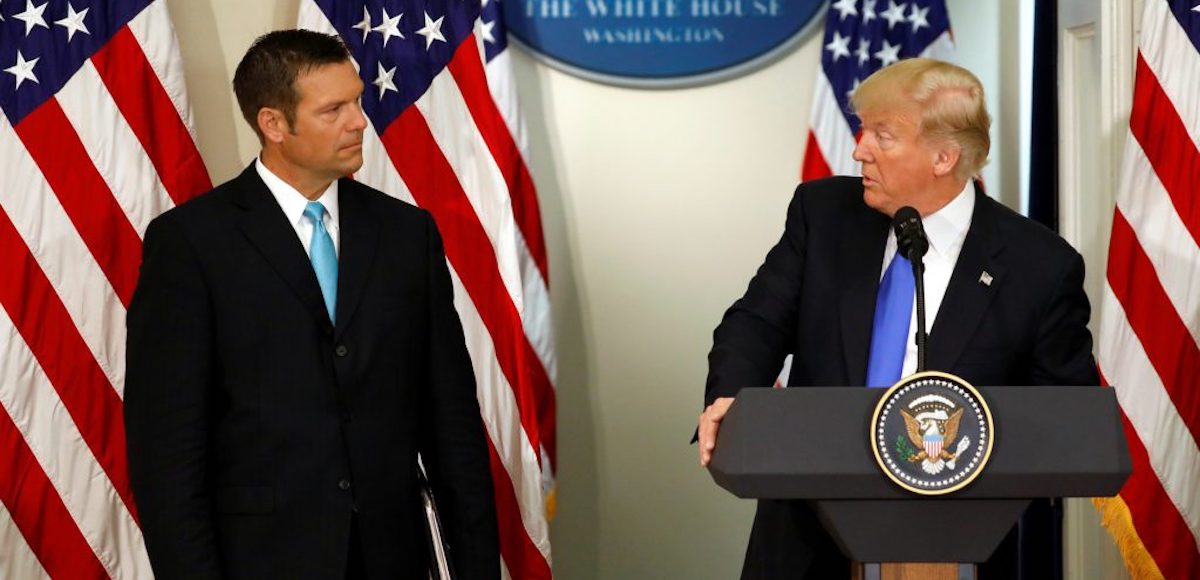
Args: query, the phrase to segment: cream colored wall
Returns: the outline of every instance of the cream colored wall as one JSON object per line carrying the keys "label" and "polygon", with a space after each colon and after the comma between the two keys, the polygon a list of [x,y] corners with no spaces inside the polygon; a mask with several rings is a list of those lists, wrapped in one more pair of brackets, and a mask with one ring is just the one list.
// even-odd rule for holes
{"label": "cream colored wall", "polygon": [[531,131],[534,175],[540,186],[551,249],[554,299],[562,360],[559,384],[561,513],[554,529],[556,568],[562,578],[728,578],[737,576],[753,506],[727,495],[699,468],[695,448],[688,444],[699,412],[711,333],[722,312],[742,290],[767,249],[780,234],[784,212],[798,175],[819,46],[811,41],[774,66],[736,81],[697,89],[657,92],[610,88],[579,80],[517,58],[518,76]]}
{"label": "cream colored wall", "polygon": [[232,92],[231,83],[234,70],[242,55],[256,37],[271,30],[295,26],[299,0],[167,0],[183,58],[187,85],[199,149],[215,184],[234,176],[254,158],[260,148],[255,135],[242,119]]}
{"label": "cream colored wall", "polygon": [[[536,63],[517,49],[514,60],[531,139],[531,168],[539,187],[551,263],[551,288],[558,339],[560,474],[559,516],[552,528],[556,576],[568,579],[682,578],[733,578],[739,569],[754,506],[723,493],[697,465],[696,450],[688,444],[700,406],[712,330],[726,307],[740,294],[765,253],[780,234],[785,208],[798,176],[820,48],[819,33],[790,55],[754,74],[718,85],[677,91],[643,91],[614,88],[578,80]],[[257,141],[241,120],[228,83],[239,58],[256,35],[294,23],[299,0],[168,0],[181,44],[200,148],[215,182],[234,176],[257,152]],[[963,63],[982,77],[996,121],[993,161],[984,175],[993,191],[1015,191],[1015,138],[1003,127],[1015,125],[1015,88],[999,91],[1017,52],[999,47],[1016,45],[1015,19],[1008,25],[998,2],[949,1]]]}

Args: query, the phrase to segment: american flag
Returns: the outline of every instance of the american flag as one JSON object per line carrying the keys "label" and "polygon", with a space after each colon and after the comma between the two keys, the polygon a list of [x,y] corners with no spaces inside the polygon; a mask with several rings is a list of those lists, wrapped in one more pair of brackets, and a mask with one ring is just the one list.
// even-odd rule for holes
{"label": "american flag", "polygon": [[356,179],[432,212],[443,237],[459,311],[476,376],[483,420],[488,434],[505,575],[516,579],[551,578],[547,508],[553,508],[555,453],[554,359],[547,280],[547,259],[535,189],[525,162],[525,137],[517,106],[500,0],[331,0],[306,0],[300,5],[299,26],[341,36],[350,48],[366,88],[361,104],[370,122],[364,141],[364,165]]}
{"label": "american flag", "polygon": [[125,313],[137,279],[142,235],[152,217],[212,186],[194,143],[180,57],[164,0],[0,0],[0,213],[0,465],[0,578],[150,578],[151,574],[127,477],[122,409],[125,362]]}
{"label": "american flag", "polygon": [[1200,98],[1200,3],[1196,0],[1145,0],[1132,109],[1112,229],[1104,293],[1100,302],[1099,362],[1105,381],[1115,387],[1135,469],[1117,498],[1095,501],[1134,578],[1200,579],[1200,305]]}
{"label": "american flag", "polygon": [[801,179],[805,181],[836,175],[859,175],[860,167],[852,158],[860,125],[858,118],[851,111],[849,96],[861,81],[879,69],[900,59],[919,56],[950,60],[955,56],[947,9],[944,0],[916,0],[898,3],[893,0],[835,0],[827,12],[820,71],[815,83],[811,124],[801,172]]}

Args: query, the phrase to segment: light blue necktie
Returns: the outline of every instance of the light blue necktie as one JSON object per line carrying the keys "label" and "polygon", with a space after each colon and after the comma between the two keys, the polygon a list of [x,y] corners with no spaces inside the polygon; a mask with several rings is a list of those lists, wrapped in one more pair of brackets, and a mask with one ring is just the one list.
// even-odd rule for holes
{"label": "light blue necktie", "polygon": [[878,291],[872,331],[866,383],[868,387],[889,387],[900,379],[906,350],[915,291],[915,281],[910,261],[897,253],[885,272]]}
{"label": "light blue necktie", "polygon": [[337,291],[338,265],[337,258],[332,239],[325,227],[323,218],[326,212],[324,205],[315,201],[309,201],[304,210],[304,215],[311,220],[314,226],[310,244],[310,259],[323,295],[330,322],[334,322]]}

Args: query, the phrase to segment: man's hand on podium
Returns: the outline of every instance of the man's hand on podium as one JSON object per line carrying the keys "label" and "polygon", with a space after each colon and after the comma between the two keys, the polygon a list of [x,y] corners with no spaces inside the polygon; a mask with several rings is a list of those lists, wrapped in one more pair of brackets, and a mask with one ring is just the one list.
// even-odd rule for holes
{"label": "man's hand on podium", "polygon": [[711,460],[720,424],[734,400],[733,396],[716,399],[713,404],[709,405],[699,417],[698,433],[699,439],[700,463],[702,467],[707,467]]}

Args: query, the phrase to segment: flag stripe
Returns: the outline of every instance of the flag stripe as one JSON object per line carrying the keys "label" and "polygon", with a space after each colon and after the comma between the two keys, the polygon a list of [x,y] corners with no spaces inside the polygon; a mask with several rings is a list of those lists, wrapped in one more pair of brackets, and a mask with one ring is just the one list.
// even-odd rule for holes
{"label": "flag stripe", "polygon": [[1133,110],[1130,121],[1131,129],[1173,202],[1176,210],[1194,239],[1200,244],[1200,196],[1195,196],[1195,185],[1200,182],[1200,152],[1188,134],[1172,102],[1163,91],[1150,67],[1139,52],[1137,64]]}
{"label": "flag stripe", "polygon": [[[543,477],[547,490],[553,490],[553,473],[557,468],[556,398],[553,385],[557,372],[549,290],[548,265],[535,259],[523,236],[517,236],[518,257],[522,275],[525,302],[522,317],[526,335],[546,372],[549,389],[538,401],[539,422],[544,445]],[[527,142],[527,134],[520,114],[509,54],[506,50],[497,54],[484,66],[487,83],[497,112],[508,131],[509,137],[516,150],[523,174],[527,175],[527,166],[524,162]],[[540,235],[542,229],[534,184],[527,176],[532,204],[521,211],[527,213],[532,211],[537,220],[536,230]]]}
{"label": "flag stripe", "polygon": [[520,508],[516,498],[512,493],[513,486],[491,440],[488,440],[489,454],[494,483],[497,516],[499,524],[499,535],[501,555],[512,577],[527,580],[550,579],[552,576],[548,562],[526,534],[521,521]]}
{"label": "flag stripe", "polygon": [[1101,302],[1101,341],[1098,355],[1102,373],[1112,384],[1123,412],[1135,429],[1149,456],[1149,464],[1180,517],[1192,531],[1193,541],[1200,541],[1200,506],[1196,503],[1200,495],[1200,450],[1170,399],[1163,384],[1132,328],[1111,288],[1106,284]]}
{"label": "flag stripe", "polygon": [[[398,172],[388,156],[381,139],[369,123],[364,130],[363,147],[364,164],[355,177],[361,181],[367,183],[388,195],[412,205],[417,205],[410,189]],[[472,330],[464,324],[464,333]],[[439,226],[439,232],[445,237]]]}
{"label": "flag stripe", "polygon": [[[556,371],[553,351],[554,347],[549,292],[544,280],[531,259],[524,255],[520,261],[525,301],[522,319],[527,344],[532,354],[526,354],[533,362],[529,363],[541,372],[535,384],[539,390],[535,391],[539,426],[543,448],[549,460],[549,471],[553,472],[557,467],[556,393],[552,380]],[[523,239],[517,236],[518,252],[526,252]]]}
{"label": "flag stripe", "polygon": [[556,374],[556,361],[554,355],[554,344],[551,320],[551,305],[549,291],[546,282],[531,257],[522,237],[518,236],[517,240],[519,264],[524,295],[524,310],[521,314],[527,337],[531,343],[548,376],[552,379]]}
{"label": "flag stripe", "polygon": [[[17,527],[51,577],[82,580],[108,578],[107,572],[87,543],[76,524],[47,478],[7,412],[0,412],[0,458],[5,476],[0,478],[0,497]],[[10,572],[6,565],[2,571]]]}
{"label": "flag stripe", "polygon": [[852,156],[856,143],[856,139],[839,107],[838,101],[828,80],[823,73],[818,73],[814,89],[814,108],[812,116],[812,130],[817,138],[819,152],[831,170],[831,174],[842,175],[859,175],[859,164],[853,160]]}
{"label": "flag stripe", "polygon": [[1144,58],[1183,121],[1193,143],[1200,143],[1200,99],[1195,98],[1200,77],[1200,55],[1193,46],[1191,41],[1177,19],[1168,15],[1169,6],[1163,1],[1146,2],[1142,31],[1143,35],[1139,53]]}
{"label": "flag stripe", "polygon": [[157,171],[160,180],[175,203],[179,204],[212,187],[202,160],[185,123],[133,34],[128,28],[122,28],[105,46],[92,57],[92,61],[120,110]]}
{"label": "flag stripe", "polygon": [[[536,352],[524,334],[520,319],[510,320],[522,331],[520,336],[521,360],[525,368],[525,383],[530,391],[538,418],[540,444],[544,446],[552,458],[556,455],[556,436],[555,407],[556,395],[548,376],[545,368],[541,365]],[[539,454],[539,463],[541,458]]]}
{"label": "flag stripe", "polygon": [[55,99],[51,99],[25,117],[14,129],[45,177],[77,230],[123,303],[127,306],[136,286],[141,249],[141,239],[97,171],[69,121]]}
{"label": "flag stripe", "polygon": [[809,130],[802,167],[801,180],[807,181],[829,177],[833,175],[832,171],[821,152],[815,132]]}
{"label": "flag stripe", "polygon": [[[160,86],[169,98],[188,135],[193,147],[196,141],[192,115],[187,96],[184,64],[166,2],[156,1],[151,3],[129,22],[127,26],[137,42],[149,64],[158,78]],[[197,175],[198,179],[203,178],[203,183],[209,183],[206,170],[201,162],[200,170]],[[145,99],[151,95],[142,95]]]}
{"label": "flag stripe", "polygon": [[[4,178],[20,187],[0,187],[0,206],[7,214],[48,278],[108,380],[119,395],[122,391],[125,364],[124,351],[124,308],[104,273],[94,259],[48,184],[4,117],[0,115],[0,163],[5,169]],[[1,277],[4,264],[0,263]]]}
{"label": "flag stripe", "polygon": [[1200,268],[1180,268],[1176,266],[1180,259],[1193,263],[1200,263],[1200,247],[1187,230],[1175,210],[1171,200],[1141,149],[1131,137],[1128,141],[1121,183],[1122,190],[1142,192],[1138,197],[1120,200],[1117,206],[1133,229],[1135,235],[1154,268],[1172,304],[1188,328],[1193,340],[1200,343],[1200,293],[1191,290],[1200,286]]}
{"label": "flag stripe", "polygon": [[128,510],[137,518],[127,475],[124,428],[121,401],[95,361],[44,274],[15,229],[7,214],[0,210],[0,264],[5,265],[0,280],[0,303],[51,382],[87,444],[114,486]]}
{"label": "flag stripe", "polygon": [[495,351],[491,336],[487,333],[477,310],[466,292],[456,271],[451,267],[450,271],[455,292],[455,304],[465,328],[474,329],[466,334],[466,341],[476,378],[478,396],[485,427],[500,460],[510,475],[514,493],[518,499],[525,532],[545,557],[549,557],[549,534],[545,519],[540,517],[541,499],[540,483],[536,475],[538,471],[538,458],[524,431],[516,420],[518,416],[517,405],[513,392],[495,357],[490,355]]}
{"label": "flag stripe", "polygon": [[[539,266],[522,236],[517,236],[518,256],[522,277],[525,303],[521,314],[527,336],[545,369],[552,394],[557,373],[554,351],[554,337],[551,319],[551,306],[548,287],[549,281],[547,267]],[[527,169],[527,133],[521,116],[509,52],[503,49],[492,55],[484,67],[487,85],[497,112],[501,117],[523,166]],[[539,416],[543,439],[542,477],[548,494],[553,495],[554,480],[553,473],[557,466],[557,453],[546,448],[556,449],[557,432],[554,417],[556,410],[554,400],[544,401],[539,399]],[[502,16],[490,21],[495,37],[501,41],[506,40],[506,32],[501,31],[504,25]],[[537,231],[541,237],[540,212],[536,212]],[[477,21],[476,36],[485,19],[486,13]],[[479,53],[487,53],[486,43],[481,41],[479,45]],[[546,512],[552,516],[553,507],[549,506]],[[530,192],[534,191],[533,183],[530,179]],[[537,203],[536,192],[532,202]]]}
{"label": "flag stripe", "polygon": [[410,107],[380,136],[385,149],[418,204],[432,213],[443,236],[447,257],[458,273],[494,342],[497,359],[514,393],[518,405],[520,421],[535,449],[540,444],[533,391],[528,388],[529,365],[522,364],[520,343],[525,343],[519,316],[501,277],[496,255],[480,221],[448,162],[435,142],[428,125],[417,108]]}
{"label": "flag stripe", "polygon": [[[524,301],[521,315],[526,336],[546,374],[545,391],[539,391],[537,400],[540,432],[543,439],[543,475],[548,490],[553,487],[553,473],[557,468],[556,396],[553,382],[557,373],[549,291],[548,265],[544,247],[544,239],[535,187],[525,162],[526,134],[517,101],[509,53],[505,50],[495,55],[491,61],[482,67],[488,85],[482,89],[462,90],[483,99],[490,92],[490,98],[483,108],[490,108],[498,118],[499,130],[507,131],[503,140],[511,144],[513,154],[518,157],[511,163],[519,164],[520,176],[518,183],[528,184],[527,192],[514,194],[514,198],[524,194],[530,201],[518,211],[514,200],[514,209],[521,232],[516,238]],[[541,259],[537,258],[529,246],[525,233],[533,227],[542,241]],[[454,75],[460,84],[472,77],[459,69]],[[478,126],[480,121],[474,107],[470,108]],[[501,168],[512,166],[508,163],[500,161]],[[511,193],[515,188],[510,180],[508,187]],[[529,216],[523,219],[521,213]],[[452,73],[455,65],[451,63]]]}
{"label": "flag stripe", "polygon": [[[413,159],[413,150],[426,150],[435,159],[404,168],[402,160],[392,159],[413,188],[418,204],[432,211],[440,226],[447,227],[445,220],[452,214],[460,219],[458,225],[445,232],[446,246],[451,263],[466,259],[465,250],[472,249],[476,273],[462,273],[469,292],[475,295],[477,306],[481,299],[494,300],[479,307],[488,328],[499,343],[500,364],[517,392],[517,400],[520,404],[522,421],[535,448],[544,444],[552,454],[554,446],[553,436],[546,438],[553,428],[553,413],[537,413],[553,403],[553,391],[544,366],[536,363],[539,357],[523,332],[521,318],[514,300],[520,297],[520,282],[505,284],[507,295],[490,294],[487,277],[498,271],[508,271],[498,256],[511,256],[514,250],[497,244],[496,238],[512,239],[503,235],[503,224],[497,233],[486,235],[488,243],[469,234],[474,231],[484,232],[485,216],[492,216],[488,223],[499,221],[511,223],[511,215],[497,215],[488,193],[503,197],[503,192],[491,190],[486,177],[480,178],[471,172],[481,170],[461,161],[447,173],[437,174],[437,169],[444,164],[437,160],[446,159],[445,165],[454,165],[454,161],[474,157],[465,152],[473,149],[471,144],[453,143],[445,134],[449,124],[445,119],[455,119],[454,107],[461,102],[449,76],[438,76],[431,85],[430,94],[437,92],[439,107],[438,115],[430,115],[437,120],[438,136],[434,137],[437,147],[422,143],[420,133],[431,134],[432,121],[426,125],[426,115],[412,116],[420,125],[405,126],[407,111],[384,135],[385,150],[398,151],[398,143],[388,144],[389,136],[405,136],[409,150],[402,156],[404,160]],[[419,184],[432,182],[456,189],[455,196],[419,196]],[[474,211],[454,210],[450,201],[459,197],[456,192],[462,192],[462,197]],[[530,432],[538,418],[545,422],[545,430]],[[451,249],[460,238],[464,243],[457,255]],[[469,190],[454,185],[473,182]],[[495,168],[493,164],[484,162],[485,172]],[[415,172],[416,182],[407,178],[407,172]],[[521,330],[521,335],[511,335],[513,330]],[[420,110],[426,97],[417,103]],[[480,263],[488,258],[493,265]],[[505,352],[514,346],[515,352]]]}
{"label": "flag stripe", "polygon": [[0,355],[5,364],[0,369],[0,385],[25,385],[21,389],[0,388],[0,400],[31,451],[37,457],[43,472],[57,492],[85,538],[111,576],[120,577],[122,568],[130,572],[140,570],[149,575],[149,564],[142,551],[143,540],[137,524],[127,510],[121,508],[122,501],[66,410],[55,389],[25,343],[17,337],[11,319],[0,313]]}
{"label": "flag stripe", "polygon": [[[22,579],[41,580],[50,578],[13,520],[4,503],[0,500],[0,546],[4,546],[5,556],[2,569],[8,577]],[[4,462],[5,454],[0,450],[0,464],[5,465],[0,471],[10,475],[12,467]],[[2,492],[0,498],[6,497]]]}
{"label": "flag stripe", "polygon": [[[516,251],[516,225],[500,168],[487,152],[486,144],[478,131],[462,129],[462,122],[469,122],[470,114],[461,92],[450,73],[444,72],[434,77],[427,92],[414,105],[427,126],[434,143],[451,170],[451,177],[458,183],[489,242],[488,250],[494,255],[497,268],[510,300],[518,313],[523,309],[522,281]],[[465,49],[457,52],[455,59],[461,59],[471,46],[464,42]]]}
{"label": "flag stripe", "polygon": [[[537,481],[528,476],[537,473],[537,460],[527,436],[519,421],[515,394],[497,361],[493,340],[452,264],[449,269],[454,290],[454,302],[460,317],[476,381],[482,419],[500,463],[507,471],[512,489],[506,493],[517,497],[525,534],[545,556],[549,557],[549,536],[545,519],[541,517],[541,495]],[[381,141],[369,126],[364,135],[364,166],[359,176],[371,181],[380,190],[409,203],[415,203],[410,190],[384,152]],[[495,477],[494,485],[500,485],[500,480]]]}
{"label": "flag stripe", "polygon": [[[495,356],[516,402],[517,416],[533,450],[540,448],[535,401],[530,390],[530,372],[540,369],[540,365],[523,365],[520,348],[529,348],[515,307],[501,279],[493,248],[447,160],[437,146],[420,110],[412,106],[401,114],[381,137],[384,148],[418,204],[432,213],[444,238],[446,253],[493,344]],[[527,557],[515,560],[506,555],[506,561],[518,578],[529,573]],[[490,383],[477,374],[477,380],[493,389],[505,388],[503,384]],[[521,542],[531,541],[523,526]],[[537,517],[527,505],[524,517]],[[511,487],[511,472],[504,475],[503,480]]]}
{"label": "flag stripe", "polygon": [[1188,570],[1200,569],[1200,555],[1195,542],[1181,541],[1176,539],[1191,537],[1192,533],[1167,495],[1151,467],[1147,451],[1128,418],[1122,413],[1121,417],[1134,469],[1119,495],[1129,505],[1134,526],[1147,550],[1151,553],[1159,568],[1167,578],[1188,578]]}
{"label": "flag stripe", "polygon": [[1200,351],[1174,309],[1155,273],[1154,268],[1140,246],[1131,227],[1121,212],[1117,211],[1114,215],[1108,267],[1108,283],[1125,312],[1127,319],[1195,442],[1200,440]]}
{"label": "flag stripe", "polygon": [[151,160],[145,155],[140,142],[114,103],[112,97],[95,67],[88,60],[57,95],[57,100],[73,126],[89,156],[140,237],[153,218],[173,205],[173,201],[160,181]]}
{"label": "flag stripe", "polygon": [[523,158],[527,157],[528,151],[528,143],[527,132],[523,123],[518,100],[510,53],[506,50],[496,55],[485,65],[487,80],[490,91],[519,151]]}
{"label": "flag stripe", "polygon": [[491,95],[486,79],[484,66],[477,50],[470,50],[474,39],[469,37],[464,44],[468,49],[460,50],[448,66],[463,96],[472,118],[501,172],[508,191],[515,220],[543,279],[548,279],[547,259],[539,208],[534,184],[514,140]]}

